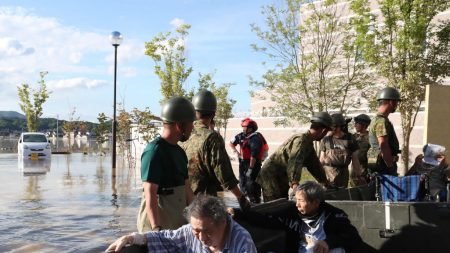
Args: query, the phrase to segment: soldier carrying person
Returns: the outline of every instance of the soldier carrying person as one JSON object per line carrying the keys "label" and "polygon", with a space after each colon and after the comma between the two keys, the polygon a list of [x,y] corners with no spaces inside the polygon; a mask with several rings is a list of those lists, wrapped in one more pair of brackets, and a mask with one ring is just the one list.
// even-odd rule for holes
{"label": "soldier carrying person", "polygon": [[310,128],[306,133],[293,135],[280,146],[266,161],[262,167],[256,181],[262,187],[263,197],[265,202],[280,198],[287,198],[289,189],[295,189],[300,181],[303,167],[306,167],[316,180],[325,185],[329,185],[327,179],[313,145],[313,141],[319,141],[331,130],[332,122],[331,116],[326,112],[314,113],[310,120],[311,123]]}

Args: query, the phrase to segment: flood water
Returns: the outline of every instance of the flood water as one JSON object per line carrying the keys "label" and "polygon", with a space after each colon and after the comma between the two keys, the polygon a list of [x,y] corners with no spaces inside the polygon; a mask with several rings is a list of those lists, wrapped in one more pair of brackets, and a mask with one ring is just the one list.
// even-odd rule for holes
{"label": "flood water", "polygon": [[[136,216],[140,200],[139,182],[135,180],[134,171],[124,168],[118,168],[115,189],[111,182],[111,160],[109,156],[87,155],[74,153],[69,155],[52,155],[51,162],[36,161],[19,162],[16,154],[0,154],[0,191],[3,195],[0,199],[0,252],[101,252],[117,237],[136,230]],[[112,196],[115,190],[117,198]]]}
{"label": "flood water", "polygon": [[[0,199],[0,252],[103,252],[109,244],[122,235],[136,231],[136,218],[142,192],[140,179],[133,169],[128,168],[120,156],[117,161],[117,175],[114,185],[111,179],[111,155],[103,156],[92,154],[73,153],[69,155],[52,155],[51,161],[27,161],[19,160],[16,153],[0,154],[0,191],[2,195]],[[238,206],[231,194],[225,193],[225,203],[229,206]]]}

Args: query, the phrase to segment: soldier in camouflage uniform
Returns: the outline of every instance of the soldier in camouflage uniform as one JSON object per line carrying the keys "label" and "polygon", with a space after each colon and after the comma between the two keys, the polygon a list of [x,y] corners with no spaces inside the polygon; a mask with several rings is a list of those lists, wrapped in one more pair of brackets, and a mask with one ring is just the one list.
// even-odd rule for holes
{"label": "soldier in camouflage uniform", "polygon": [[311,174],[321,183],[328,187],[328,182],[322,166],[318,158],[313,145],[313,141],[320,141],[327,133],[330,129],[332,124],[332,120],[330,116],[327,112],[321,112],[314,114],[311,118],[311,125],[309,130],[303,134],[295,134],[287,140],[268,158],[262,167],[256,181],[262,186],[263,196],[265,202],[280,198],[287,198],[288,194],[289,188],[295,189],[300,181],[303,167],[306,167]]}
{"label": "soldier in camouflage uniform", "polygon": [[[355,126],[355,131],[356,131],[353,135],[357,142],[359,147],[358,153],[358,157],[361,168],[362,174],[366,179],[368,175],[368,160],[367,153],[370,147],[370,145],[368,137],[368,133],[367,129],[371,121],[370,117],[368,115],[364,114],[360,114],[354,118]],[[356,185],[351,182],[352,186]]]}
{"label": "soldier in camouflage uniform", "polygon": [[399,144],[393,125],[388,118],[389,114],[395,112],[399,102],[401,101],[400,94],[395,88],[388,87],[381,90],[377,96],[378,106],[378,113],[372,120],[369,126],[369,140],[371,147],[368,152],[369,160],[369,172],[378,172],[382,174],[397,175],[397,168],[398,154],[400,153]]}
{"label": "soldier in camouflage uniform", "polygon": [[244,194],[238,189],[238,181],[235,176],[226,150],[224,140],[218,132],[210,129],[210,122],[214,118],[217,105],[216,99],[213,93],[206,90],[202,90],[194,96],[192,101],[196,111],[197,121],[194,122],[194,128],[188,141],[179,144],[185,151],[188,158],[188,170],[190,183],[194,194],[204,193],[210,195],[217,196],[217,192],[225,189],[231,191],[237,198],[241,208],[248,208],[250,205]]}

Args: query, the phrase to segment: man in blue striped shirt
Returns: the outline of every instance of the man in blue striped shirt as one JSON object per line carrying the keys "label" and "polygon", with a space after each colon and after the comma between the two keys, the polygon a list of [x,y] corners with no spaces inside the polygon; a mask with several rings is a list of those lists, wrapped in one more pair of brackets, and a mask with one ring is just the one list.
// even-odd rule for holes
{"label": "man in blue striped shirt", "polygon": [[191,222],[175,230],[165,230],[148,232],[144,234],[134,233],[120,238],[108,247],[107,252],[119,252],[123,246],[128,244],[143,245],[147,245],[149,252],[209,252],[256,253],[257,251],[254,243],[249,233],[242,227],[230,218],[226,211],[224,203],[216,197],[201,194],[197,196],[189,206],[185,210],[185,218]]}

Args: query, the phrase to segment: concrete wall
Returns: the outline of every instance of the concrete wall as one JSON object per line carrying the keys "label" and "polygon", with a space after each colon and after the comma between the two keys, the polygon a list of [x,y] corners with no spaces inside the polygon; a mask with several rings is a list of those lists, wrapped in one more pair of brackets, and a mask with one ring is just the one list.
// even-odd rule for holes
{"label": "concrete wall", "polygon": [[430,143],[442,145],[450,149],[450,138],[449,134],[450,126],[450,86],[444,85],[446,86],[433,86],[427,85],[426,90],[426,96],[425,100],[426,106],[426,110],[424,126],[424,133],[423,144]]}

